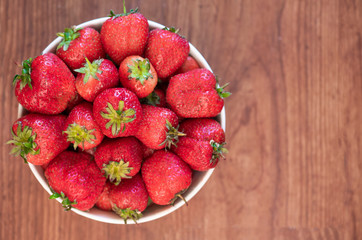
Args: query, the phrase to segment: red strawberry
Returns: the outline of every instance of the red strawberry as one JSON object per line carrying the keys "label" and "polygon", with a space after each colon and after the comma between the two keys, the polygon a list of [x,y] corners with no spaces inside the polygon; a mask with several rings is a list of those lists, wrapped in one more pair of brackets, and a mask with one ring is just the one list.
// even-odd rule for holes
{"label": "red strawberry", "polygon": [[151,200],[155,203],[160,205],[164,205],[173,204],[178,197],[183,198],[181,194],[185,192],[191,184],[192,178],[192,171],[189,166],[176,155],[170,152],[162,150],[157,151],[150,157],[145,160],[142,166],[141,173]]}
{"label": "red strawberry", "polygon": [[75,150],[79,146],[81,149],[86,150],[93,148],[99,145],[102,141],[104,137],[103,133],[98,125],[95,121],[93,114],[93,105],[87,102],[83,102],[85,103],[80,104],[73,108],[66,120],[64,127],[63,132],[67,138],[67,141],[73,143]]}
{"label": "red strawberry", "polygon": [[143,114],[143,118],[138,127],[138,130],[135,136],[145,145],[150,148],[155,149],[161,149],[166,147],[170,148],[172,144],[176,144],[179,136],[183,136],[185,135],[177,130],[178,123],[178,119],[176,114],[170,110],[166,108],[155,107],[150,105],[142,105]]}
{"label": "red strawberry", "polygon": [[31,114],[26,115],[15,121],[12,127],[12,132],[13,140],[8,141],[8,145],[13,143],[14,147],[11,152],[21,156],[25,162],[29,162],[35,165],[43,165],[48,163],[60,153],[66,149],[70,145],[62,134],[62,130],[65,122],[66,116],[60,115],[51,116],[47,115],[35,114],[29,113]]}
{"label": "red strawberry", "polygon": [[145,59],[139,56],[132,55],[134,56],[129,56],[124,59],[121,63],[119,69],[120,81],[124,87],[132,91],[136,94],[138,98],[143,98],[150,94],[154,89],[158,81],[157,74],[154,68],[150,63],[148,59]]}
{"label": "red strawberry", "polygon": [[74,70],[79,73],[76,78],[76,82],[75,85],[78,92],[84,99],[90,102],[93,102],[97,95],[104,90],[108,88],[116,87],[119,82],[119,76],[118,71],[115,65],[111,61],[106,59],[101,59],[95,60],[91,63],[86,57],[86,62],[82,68]]}
{"label": "red strawberry", "polygon": [[166,95],[163,89],[155,88],[153,92],[146,97],[140,100],[140,102],[146,104],[159,107],[166,107]]}
{"label": "red strawberry", "polygon": [[67,107],[68,103],[74,99],[76,95],[75,84],[75,78],[65,63],[54,54],[49,53],[37,57],[33,60],[30,58],[22,63],[23,66],[22,75],[16,75],[13,82],[15,86],[15,94],[20,104],[29,111],[46,114],[58,114],[64,111]]}
{"label": "red strawberry", "polygon": [[146,47],[145,54],[146,58],[148,58],[151,63],[155,68],[159,78],[166,78],[170,76],[179,68],[180,68],[185,61],[189,53],[189,45],[188,41],[177,34],[177,30],[173,28],[170,29],[166,28],[164,29],[155,29],[150,32],[148,43]]}
{"label": "red strawberry", "polygon": [[185,73],[176,75],[170,79],[170,82],[166,92],[166,100],[172,110],[179,116],[186,118],[191,118],[214,117],[221,112],[224,105],[224,102],[223,98],[228,97],[231,93],[221,92],[226,85],[220,88],[217,88],[215,76],[208,69],[196,69]]}
{"label": "red strawberry", "polygon": [[80,153],[68,151],[64,151],[53,160],[48,166],[45,171],[45,176],[54,194],[50,198],[52,199],[60,197],[63,199],[63,205],[68,211],[72,206],[80,210],[84,211],[88,210],[94,206],[103,190],[106,181],[101,172],[92,159],[92,156],[86,153]]}
{"label": "red strawberry", "polygon": [[188,56],[186,60],[182,66],[177,70],[175,74],[179,74],[183,73],[196,69],[200,68],[197,62],[193,57],[189,56]]}
{"label": "red strawberry", "polygon": [[92,61],[101,58],[105,58],[105,53],[103,49],[99,32],[92,28],[88,27],[83,29],[74,27],[65,29],[63,33],[58,33],[57,35],[63,38],[61,43],[57,46],[56,55],[60,58],[73,70],[80,68],[85,62],[85,57]]}
{"label": "red strawberry", "polygon": [[112,187],[114,184],[108,181],[107,181],[104,187],[103,191],[100,196],[98,200],[95,205],[100,209],[107,211],[111,211],[112,209],[112,205],[113,205],[109,197],[110,191]]}
{"label": "red strawberry", "polygon": [[193,170],[201,171],[205,171],[216,166],[220,158],[224,158],[223,154],[228,152],[224,147],[225,143],[225,135],[223,130],[218,122],[212,119],[201,118],[203,119],[187,119],[180,124],[180,128],[186,135],[186,137],[181,137],[176,147],[172,147],[172,151],[178,155],[183,160],[188,163]]}
{"label": "red strawberry", "polygon": [[111,11],[109,19],[103,23],[101,30],[101,39],[104,49],[114,62],[118,65],[128,56],[135,55],[142,55],[144,51],[147,42],[149,31],[149,27],[147,19],[141,14],[137,12],[137,8],[136,10],[132,10],[128,14],[124,6],[124,13],[115,15],[113,11]]}
{"label": "red strawberry", "polygon": [[137,139],[133,137],[125,137],[127,138],[107,139],[105,140],[98,146],[94,155],[97,166],[104,172],[106,177],[112,182],[117,185],[125,178],[130,178],[139,172],[141,165],[143,157],[143,151],[141,143]]}
{"label": "red strawberry", "polygon": [[127,219],[132,219],[135,223],[142,216],[141,212],[145,210],[147,206],[148,200],[148,193],[146,189],[145,185],[140,174],[137,174],[130,179],[126,179],[117,186],[112,186],[111,190],[109,194],[109,197],[113,205],[112,209],[119,216],[124,219],[125,223],[127,223]]}
{"label": "red strawberry", "polygon": [[102,130],[103,134],[111,138],[120,137],[130,136],[135,134],[138,128],[138,126],[142,118],[142,109],[139,101],[136,95],[132,92],[124,88],[111,88],[105,90],[98,95],[94,101],[93,107],[93,111],[95,119],[98,124]]}

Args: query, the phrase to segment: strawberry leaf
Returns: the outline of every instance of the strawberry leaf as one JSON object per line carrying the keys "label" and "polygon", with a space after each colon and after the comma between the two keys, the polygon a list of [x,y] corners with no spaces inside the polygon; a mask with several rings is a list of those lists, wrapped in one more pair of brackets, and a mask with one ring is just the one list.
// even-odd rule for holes
{"label": "strawberry leaf", "polygon": [[83,82],[85,85],[88,81],[90,76],[99,81],[97,74],[102,74],[102,71],[98,69],[103,61],[103,59],[94,60],[92,63],[85,57],[86,63],[84,63],[84,67],[77,69],[73,70],[76,72],[84,74]]}
{"label": "strawberry leaf", "polygon": [[13,139],[8,141],[7,144],[11,144],[15,147],[11,150],[10,154],[19,155],[23,158],[24,162],[27,163],[27,155],[29,154],[36,155],[40,153],[40,149],[35,142],[36,137],[36,133],[33,133],[32,127],[26,126],[22,129],[22,123],[18,122],[17,130],[16,131],[16,135],[13,131],[11,132]]}
{"label": "strawberry leaf", "polygon": [[133,210],[130,209],[132,208],[120,209],[115,203],[112,208],[113,211],[119,216],[123,219],[124,219],[125,224],[127,224],[127,220],[130,219],[132,219],[137,225],[137,220],[142,217],[142,213],[138,210],[137,209]]}
{"label": "strawberry leaf", "polygon": [[13,79],[13,85],[15,86],[18,81],[20,81],[20,90],[22,90],[27,84],[31,90],[32,89],[31,78],[30,76],[31,72],[31,64],[33,60],[34,59],[30,58],[28,59],[23,61],[22,64],[22,74],[20,75],[15,75],[15,77]]}
{"label": "strawberry leaf", "polygon": [[135,110],[131,108],[124,111],[124,101],[119,101],[118,108],[117,110],[113,108],[112,103],[111,105],[108,101],[107,106],[105,109],[107,113],[102,112],[100,113],[102,117],[109,120],[105,127],[107,129],[111,128],[111,131],[113,135],[118,135],[122,128],[122,132],[124,132],[126,128],[126,123],[132,122],[136,118],[136,114]]}
{"label": "strawberry leaf", "polygon": [[72,41],[80,36],[80,33],[77,31],[79,31],[83,28],[76,28],[76,26],[71,27],[73,28],[65,28],[64,32],[60,33],[57,33],[57,36],[62,37],[63,39],[59,45],[57,46],[57,50],[61,48],[63,48],[63,51],[67,51],[71,42]]}
{"label": "strawberry leaf", "polygon": [[158,106],[156,105],[160,104],[160,98],[158,94],[154,91],[151,93],[146,97],[141,99],[140,98],[140,102],[144,104],[152,105],[153,106]]}
{"label": "strawberry leaf", "polygon": [[134,60],[133,61],[133,65],[127,65],[128,68],[128,72],[132,73],[127,77],[131,80],[131,79],[135,79],[141,82],[142,85],[144,85],[144,81],[150,79],[148,78],[152,78],[153,80],[153,76],[150,71],[150,63],[148,59],[147,58],[143,60],[138,59]]}

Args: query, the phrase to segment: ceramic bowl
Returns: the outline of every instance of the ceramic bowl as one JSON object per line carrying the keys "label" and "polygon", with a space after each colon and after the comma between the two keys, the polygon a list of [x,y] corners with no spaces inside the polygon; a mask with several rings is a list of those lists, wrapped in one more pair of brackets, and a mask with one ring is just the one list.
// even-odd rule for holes
{"label": "ceramic bowl", "polygon": [[[136,222],[140,223],[149,222],[167,215],[175,211],[186,203],[180,199],[178,199],[173,206],[160,206],[153,204],[151,205],[143,212],[143,216]],[[112,212],[104,211],[95,207],[87,211],[81,211],[75,208],[70,209],[75,213],[90,219],[102,222],[114,224],[124,224],[125,221]],[[191,204],[190,200],[196,195],[205,184],[213,173],[214,169],[210,169],[210,170],[203,172],[194,171],[192,184],[187,191],[183,195],[187,202]],[[41,166],[36,166],[29,163],[29,167],[36,178],[45,190],[50,194],[51,194],[47,181],[44,175],[44,172]],[[207,62],[197,49],[190,43],[190,54],[198,63],[202,67],[212,71]],[[81,24],[76,27],[91,27],[100,31],[102,24],[109,18],[107,17],[95,19]],[[42,53],[43,54],[50,52],[55,53],[56,47],[61,41],[61,37],[58,37],[45,48]],[[225,107],[222,111],[216,118],[220,123],[225,132]],[[150,29],[161,29],[165,26],[150,20],[148,21]],[[18,113],[18,118],[27,113],[24,108],[19,104]],[[127,221],[128,224],[133,224],[133,221]],[[62,200],[56,199],[60,202]]]}

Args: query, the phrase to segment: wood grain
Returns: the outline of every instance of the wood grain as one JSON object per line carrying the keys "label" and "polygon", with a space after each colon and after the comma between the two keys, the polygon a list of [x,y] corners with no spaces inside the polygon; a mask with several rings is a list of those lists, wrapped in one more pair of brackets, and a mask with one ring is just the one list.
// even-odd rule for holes
{"label": "wood grain", "polygon": [[181,27],[181,32],[199,49],[223,83],[229,82],[233,95],[226,101],[228,154],[227,160],[220,163],[208,183],[189,204],[164,218],[136,226],[124,226],[105,224],[86,219],[71,212],[66,214],[55,201],[48,200],[48,195],[33,176],[22,160],[9,155],[10,147],[4,143],[10,138],[10,127],[17,115],[17,104],[11,83],[13,77],[20,70],[16,64],[29,57],[38,55],[54,37],[56,33],[71,25],[107,15],[110,9],[121,11],[121,1],[80,1],[0,0],[0,66],[1,98],[0,109],[2,129],[0,137],[1,145],[0,180],[1,191],[0,212],[0,239],[205,239],[324,239],[329,240],[362,239],[362,78],[362,0],[321,0],[281,1],[243,0],[127,1],[127,8],[138,7],[147,18],[171,26]]}

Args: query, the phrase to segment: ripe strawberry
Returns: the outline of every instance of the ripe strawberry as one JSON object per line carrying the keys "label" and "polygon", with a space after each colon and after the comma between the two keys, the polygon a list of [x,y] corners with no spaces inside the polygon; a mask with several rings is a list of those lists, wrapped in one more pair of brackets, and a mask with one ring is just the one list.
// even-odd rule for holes
{"label": "ripe strawberry", "polygon": [[150,148],[155,149],[161,149],[166,147],[170,148],[171,146],[176,144],[179,136],[183,136],[185,135],[177,130],[178,123],[178,119],[176,114],[170,110],[166,108],[155,107],[150,105],[142,105],[143,114],[143,118],[138,127],[138,130],[135,136],[145,145]]}
{"label": "ripe strawberry", "polygon": [[188,56],[186,60],[182,66],[177,70],[175,74],[179,74],[183,73],[196,69],[200,68],[197,62],[193,57],[189,56]]}
{"label": "ripe strawberry", "polygon": [[147,42],[149,31],[149,27],[147,19],[141,14],[137,13],[137,9],[135,10],[131,9],[130,13],[126,13],[125,3],[124,6],[124,13],[116,14],[111,10],[109,19],[103,23],[101,30],[101,40],[105,51],[118,66],[127,56],[136,55],[142,55],[144,51]]}
{"label": "ripe strawberry", "polygon": [[63,130],[63,134],[65,134],[67,141],[72,143],[75,149],[79,146],[80,149],[87,150],[93,148],[99,145],[102,141],[104,137],[103,133],[98,125],[95,121],[93,114],[93,105],[87,102],[85,102],[74,107],[67,118]]}
{"label": "ripe strawberry", "polygon": [[109,197],[113,205],[112,210],[119,216],[124,219],[125,223],[127,223],[127,219],[132,219],[135,223],[142,216],[141,212],[145,210],[147,206],[148,200],[148,193],[143,180],[140,174],[137,174],[130,179],[126,179],[117,186],[112,186],[110,193],[109,192]]}
{"label": "ripe strawberry", "polygon": [[124,88],[111,88],[105,90],[98,95],[94,101],[93,108],[93,113],[96,121],[102,130],[103,134],[111,138],[120,137],[131,136],[135,134],[138,128],[138,126],[142,118],[142,109],[139,101],[136,95],[132,92]]}
{"label": "ripe strawberry", "polygon": [[82,68],[74,70],[79,73],[77,74],[75,85],[78,92],[84,99],[90,102],[93,102],[97,95],[104,90],[108,88],[116,87],[119,82],[119,76],[118,71],[114,64],[109,60],[105,59],[101,59],[95,60],[91,63],[86,57],[86,62]]}
{"label": "ripe strawberry", "polygon": [[164,90],[157,88],[155,90],[146,97],[140,100],[141,103],[150,105],[160,107],[166,107],[166,95]]}
{"label": "ripe strawberry", "polygon": [[107,181],[104,187],[103,191],[98,199],[98,200],[95,205],[100,209],[107,211],[111,211],[112,209],[112,205],[113,205],[109,197],[109,194],[111,189],[114,184],[108,181]]}
{"label": "ripe strawberry", "polygon": [[142,166],[141,173],[151,200],[155,203],[160,205],[164,205],[173,204],[178,197],[183,199],[181,194],[185,192],[191,184],[192,178],[192,171],[189,166],[176,155],[170,152],[162,150],[157,151],[150,157],[145,160]]}
{"label": "ripe strawberry", "polygon": [[166,78],[170,76],[179,68],[180,68],[185,61],[189,53],[189,45],[188,41],[177,34],[177,30],[173,29],[166,28],[164,29],[155,29],[151,31],[145,52],[145,57],[149,59],[149,60],[156,70],[159,78]]}
{"label": "ripe strawberry", "polygon": [[208,69],[196,69],[185,73],[176,75],[170,79],[170,82],[166,92],[166,100],[172,110],[179,116],[186,118],[193,118],[214,117],[221,112],[224,105],[224,101],[223,98],[228,97],[231,93],[222,92],[224,87],[217,88],[215,76]]}
{"label": "ripe strawberry", "polygon": [[88,210],[94,206],[103,190],[106,181],[101,172],[92,159],[92,156],[86,153],[80,153],[68,151],[64,151],[55,158],[48,166],[45,171],[45,177],[47,178],[49,185],[53,191],[53,195],[49,198],[53,199],[60,197],[63,199],[63,206],[68,211],[72,206],[80,210],[84,211]]}
{"label": "ripe strawberry", "polygon": [[94,155],[96,164],[105,174],[106,178],[107,178],[116,185],[120,183],[122,179],[126,178],[130,178],[138,173],[141,167],[143,156],[143,151],[141,143],[137,139],[133,137],[126,137],[124,138],[110,139],[106,139],[98,146]]}
{"label": "ripe strawberry", "polygon": [[158,81],[157,74],[154,68],[150,63],[148,59],[145,59],[139,56],[132,55],[127,57],[122,61],[120,65],[119,70],[120,81],[124,87],[132,91],[136,94],[138,98],[142,98],[147,96],[153,91],[156,86]]}
{"label": "ripe strawberry", "polygon": [[187,119],[180,124],[180,128],[186,135],[186,137],[181,137],[176,147],[172,147],[172,151],[178,155],[183,160],[190,165],[193,170],[201,171],[205,171],[216,166],[220,158],[224,158],[223,154],[228,152],[224,147],[225,143],[225,135],[223,130],[218,122],[212,119],[200,118],[202,119]]}
{"label": "ripe strawberry", "polygon": [[70,145],[62,134],[62,130],[65,122],[66,116],[62,115],[48,116],[50,115],[35,114],[31,113],[15,121],[12,127],[12,133],[13,139],[6,143],[14,145],[14,147],[11,152],[22,157],[25,162],[29,162],[35,165],[43,165],[48,163],[60,153],[66,149]]}
{"label": "ripe strawberry", "polygon": [[92,28],[88,27],[84,28],[85,29],[73,27],[71,28],[65,28],[64,33],[57,33],[58,36],[63,38],[61,43],[57,46],[56,55],[64,61],[68,65],[70,69],[74,70],[80,68],[85,62],[85,57],[92,61],[101,58],[105,58],[105,53],[103,49],[99,32]]}
{"label": "ripe strawberry", "polygon": [[75,78],[69,69],[62,60],[52,53],[47,53],[37,57],[33,60],[31,58],[23,62],[22,75],[16,75],[13,81],[15,88],[15,94],[20,104],[29,111],[46,114],[58,114],[64,111],[67,107],[68,103],[74,99],[76,95],[75,82]]}

